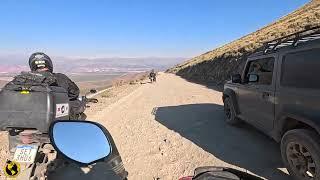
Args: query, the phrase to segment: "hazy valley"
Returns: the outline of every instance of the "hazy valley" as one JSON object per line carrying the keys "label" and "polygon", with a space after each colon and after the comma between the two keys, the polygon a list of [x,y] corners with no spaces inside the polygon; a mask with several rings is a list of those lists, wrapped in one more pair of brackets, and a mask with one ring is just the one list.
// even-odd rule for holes
{"label": "hazy valley", "polygon": [[[52,57],[54,65],[54,72],[61,72],[67,74],[71,79],[77,83],[82,91],[86,91],[90,88],[102,89],[110,86],[117,81],[121,81],[120,78],[124,81],[131,81],[135,74],[152,70],[150,69],[160,70],[164,70],[181,62],[187,58],[163,58],[159,57],[139,58],[96,58],[94,59],[78,58]],[[10,56],[0,55],[0,87],[1,87],[10,80],[13,76],[22,71],[27,71],[29,70],[27,58],[21,55],[15,55],[11,57]]]}

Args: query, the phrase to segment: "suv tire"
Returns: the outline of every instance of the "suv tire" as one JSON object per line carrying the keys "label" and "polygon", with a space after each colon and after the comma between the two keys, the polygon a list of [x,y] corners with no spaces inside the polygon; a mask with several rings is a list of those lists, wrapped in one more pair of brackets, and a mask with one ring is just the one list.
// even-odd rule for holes
{"label": "suv tire", "polygon": [[226,117],[226,122],[231,125],[236,125],[240,124],[241,120],[240,119],[236,117],[236,114],[234,106],[231,98],[230,97],[226,97],[224,101],[224,110]]}
{"label": "suv tire", "polygon": [[320,139],[319,135],[315,132],[310,130],[304,129],[295,129],[287,132],[285,134],[282,138],[281,143],[281,153],[283,161],[287,169],[291,176],[298,180],[305,180],[309,179],[320,180]]}

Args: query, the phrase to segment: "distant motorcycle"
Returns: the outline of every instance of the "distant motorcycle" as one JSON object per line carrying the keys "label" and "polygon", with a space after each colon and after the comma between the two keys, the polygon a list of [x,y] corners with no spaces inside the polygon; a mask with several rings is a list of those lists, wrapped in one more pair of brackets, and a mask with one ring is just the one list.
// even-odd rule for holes
{"label": "distant motorcycle", "polygon": [[156,73],[152,72],[154,73],[150,73],[149,75],[149,78],[151,83],[156,82]]}

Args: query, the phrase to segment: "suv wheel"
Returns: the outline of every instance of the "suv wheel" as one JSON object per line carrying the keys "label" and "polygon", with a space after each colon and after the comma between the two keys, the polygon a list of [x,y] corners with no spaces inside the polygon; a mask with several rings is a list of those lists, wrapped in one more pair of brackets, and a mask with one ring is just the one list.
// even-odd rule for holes
{"label": "suv wheel", "polygon": [[240,121],[236,116],[236,114],[233,103],[232,102],[231,98],[227,97],[224,101],[224,110],[226,117],[226,122],[231,125],[236,125],[240,123]]}
{"label": "suv wheel", "polygon": [[320,138],[317,133],[310,130],[302,129],[294,129],[296,130],[291,130],[286,133],[283,137],[281,141],[281,152],[282,158],[288,171],[295,179],[300,180],[320,180]]}

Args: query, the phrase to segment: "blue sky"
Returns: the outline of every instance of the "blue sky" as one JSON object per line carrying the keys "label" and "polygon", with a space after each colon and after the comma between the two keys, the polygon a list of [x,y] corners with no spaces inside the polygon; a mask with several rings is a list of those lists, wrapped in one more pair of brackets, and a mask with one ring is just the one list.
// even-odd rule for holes
{"label": "blue sky", "polygon": [[101,1],[95,0],[89,1],[71,1],[54,0],[50,1],[40,0],[1,0],[0,5],[0,54],[23,54],[41,50],[57,56],[86,57],[141,57],[150,56],[173,57],[193,57],[258,29],[291,12],[309,1],[305,0],[270,0],[266,1],[250,0],[144,0],[109,0]]}

